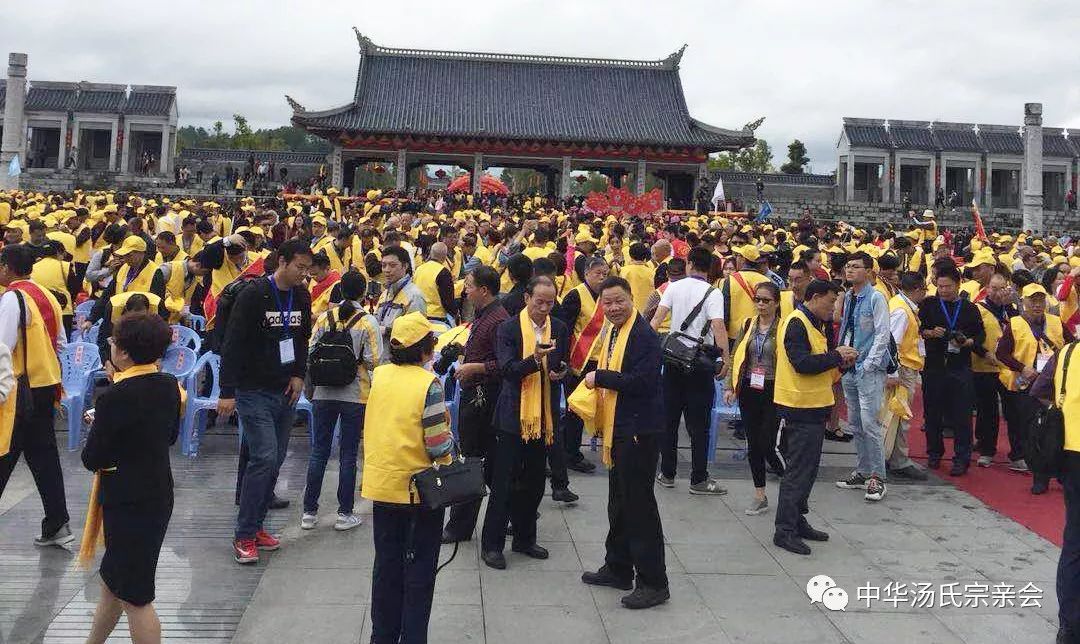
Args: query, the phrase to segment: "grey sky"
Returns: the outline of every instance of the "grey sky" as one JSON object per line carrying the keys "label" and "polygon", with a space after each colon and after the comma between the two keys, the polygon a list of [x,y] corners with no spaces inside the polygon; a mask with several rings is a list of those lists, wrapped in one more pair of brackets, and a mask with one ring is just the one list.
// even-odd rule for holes
{"label": "grey sky", "polygon": [[1080,29],[1080,6],[1075,1],[843,0],[818,2],[766,0],[712,1],[509,0],[472,6],[467,2],[371,2],[343,1],[271,2],[190,0],[182,3],[82,1],[6,3],[0,38],[3,48],[30,54],[30,80],[81,80],[178,86],[181,124],[208,125],[220,119],[229,127],[234,111],[246,115],[254,127],[285,125],[291,112],[282,97],[286,92],[312,110],[333,107],[350,101],[356,71],[357,47],[351,25],[384,46],[645,59],[660,59],[687,42],[681,75],[691,114],[707,123],[736,128],[763,115],[768,118],[757,133],[769,141],[779,165],[792,137],[807,143],[814,171],[827,173],[835,167],[834,150],[842,116],[930,119],[1020,124],[1024,102],[1042,101],[1046,125],[1080,127],[1080,59],[1074,48]]}

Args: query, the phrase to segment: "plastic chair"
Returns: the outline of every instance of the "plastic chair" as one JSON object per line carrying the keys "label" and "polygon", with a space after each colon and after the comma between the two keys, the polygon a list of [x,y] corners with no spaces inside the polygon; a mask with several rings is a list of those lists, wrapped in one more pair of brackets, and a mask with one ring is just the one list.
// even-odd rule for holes
{"label": "plastic chair", "polygon": [[191,314],[189,317],[189,323],[191,328],[200,333],[205,332],[206,322],[206,318],[202,316]]}
{"label": "plastic chair", "polygon": [[90,328],[80,339],[79,341],[97,345],[97,343],[101,325],[101,321],[99,321]]}
{"label": "plastic chair", "polygon": [[[740,418],[741,416],[737,401],[727,406],[723,400],[723,393],[726,381],[715,381],[714,401],[710,413],[710,423],[708,431],[708,451],[707,462],[711,464],[715,462],[720,423]],[[744,448],[741,452],[736,452],[734,456],[738,461],[746,457]]]}
{"label": "plastic chair", "polygon": [[83,414],[90,396],[88,388],[93,373],[101,368],[100,354],[97,345],[84,342],[74,342],[64,346],[60,356],[64,394],[60,404],[67,411],[68,437],[68,449],[73,451],[80,446],[83,421]]}
{"label": "plastic chair", "polygon": [[73,342],[79,341],[81,333],[81,326],[90,316],[95,300],[88,300],[75,307],[74,314],[73,330],[71,340]]}
{"label": "plastic chair", "polygon": [[175,324],[171,325],[172,333],[172,346],[183,346],[191,349],[197,354],[201,348],[202,340],[195,329]]}
{"label": "plastic chair", "polygon": [[182,346],[173,345],[168,348],[162,360],[161,369],[164,373],[168,373],[174,375],[181,384],[187,389],[187,383],[189,378],[193,372],[198,360],[197,354],[192,349]]}
{"label": "plastic chair", "polygon": [[[213,353],[205,353],[197,360],[188,380],[187,390],[188,394],[186,412],[182,420],[181,435],[181,449],[182,453],[192,458],[197,456],[202,427],[198,422],[200,413],[212,411],[216,409],[220,393],[220,356]],[[198,376],[207,368],[211,379],[211,391],[207,397],[197,396]]]}

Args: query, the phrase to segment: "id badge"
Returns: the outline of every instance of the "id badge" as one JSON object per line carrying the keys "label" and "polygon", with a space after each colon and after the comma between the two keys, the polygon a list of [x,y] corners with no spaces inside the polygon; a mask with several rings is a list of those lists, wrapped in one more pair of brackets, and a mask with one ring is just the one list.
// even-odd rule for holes
{"label": "id badge", "polygon": [[294,345],[293,340],[290,338],[279,340],[279,349],[280,361],[282,365],[287,365],[295,362]]}
{"label": "id badge", "polygon": [[750,380],[749,380],[751,388],[758,390],[763,390],[765,387],[765,372],[763,368],[759,367],[755,367],[750,374]]}
{"label": "id badge", "polygon": [[926,356],[926,347],[925,340],[920,338],[917,342],[917,351],[919,356],[925,358]]}
{"label": "id badge", "polygon": [[1039,354],[1036,359],[1036,371],[1041,373],[1044,369],[1048,363],[1051,355],[1045,354]]}

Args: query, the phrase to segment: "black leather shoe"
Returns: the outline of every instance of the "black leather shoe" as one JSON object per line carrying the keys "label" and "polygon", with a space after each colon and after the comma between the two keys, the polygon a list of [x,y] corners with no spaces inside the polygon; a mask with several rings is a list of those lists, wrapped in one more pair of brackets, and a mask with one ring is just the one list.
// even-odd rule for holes
{"label": "black leather shoe", "polygon": [[271,510],[277,510],[286,508],[290,505],[290,501],[286,499],[279,497],[275,494],[267,507]]}
{"label": "black leather shoe", "polygon": [[567,468],[576,472],[588,474],[594,472],[596,468],[595,464],[583,458],[582,459],[570,462],[567,464]]}
{"label": "black leather shoe", "polygon": [[910,480],[919,481],[926,481],[928,478],[928,474],[913,464],[905,467],[889,471],[889,476],[893,476]]}
{"label": "black leather shoe", "polygon": [[482,553],[481,557],[483,561],[488,567],[499,570],[504,570],[507,566],[505,558],[502,552],[496,551],[486,551]]}
{"label": "black leather shoe", "polygon": [[1034,495],[1039,495],[1044,494],[1048,491],[1049,485],[1049,481],[1041,478],[1036,478],[1033,483],[1031,489],[1031,493]]}
{"label": "black leather shoe", "polygon": [[441,536],[441,544],[451,544],[459,542],[467,541],[471,541],[471,535],[463,538],[457,537],[448,531],[444,529]]}
{"label": "black leather shoe", "polygon": [[928,456],[927,467],[930,469],[937,470],[940,466],[941,462],[941,458],[937,456]]}
{"label": "black leather shoe", "polygon": [[965,461],[954,460],[949,472],[950,476],[962,476],[966,474],[969,467],[969,463]]}
{"label": "black leather shoe", "polygon": [[568,489],[563,489],[559,490],[553,490],[552,495],[552,500],[557,502],[568,503],[573,503],[579,500],[579,496]]}
{"label": "black leather shoe", "polygon": [[774,534],[773,541],[774,545],[795,554],[804,555],[811,555],[811,548],[805,544],[799,537],[792,535],[788,535]]}
{"label": "black leather shoe", "polygon": [[595,572],[587,572],[583,573],[581,578],[583,583],[590,585],[610,587],[622,590],[632,590],[634,586],[632,578],[622,579],[611,572],[609,568],[605,565]]}
{"label": "black leather shoe", "polygon": [[549,553],[547,549],[534,543],[530,546],[522,548],[512,547],[512,551],[529,557],[534,559],[543,560],[548,559]]}
{"label": "black leather shoe", "polygon": [[816,530],[805,521],[799,525],[796,532],[799,538],[819,542],[825,542],[829,540],[829,534],[823,531]]}
{"label": "black leather shoe", "polygon": [[625,596],[621,600],[623,606],[629,609],[644,609],[653,607],[661,604],[667,601],[670,597],[670,593],[668,588],[651,588],[640,584],[633,592]]}

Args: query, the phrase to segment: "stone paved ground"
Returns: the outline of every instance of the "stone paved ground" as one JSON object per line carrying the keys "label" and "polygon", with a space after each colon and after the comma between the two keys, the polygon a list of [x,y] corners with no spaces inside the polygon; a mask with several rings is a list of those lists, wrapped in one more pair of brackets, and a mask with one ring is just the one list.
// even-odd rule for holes
{"label": "stone paved ground", "polygon": [[[857,493],[836,489],[831,482],[853,461],[849,454],[828,453],[812,499],[811,523],[832,535],[828,544],[814,544],[812,557],[793,556],[771,546],[773,513],[749,518],[741,512],[752,491],[745,463],[732,460],[734,444],[726,440],[713,471],[732,491],[724,498],[690,497],[684,469],[674,490],[657,489],[666,538],[672,601],[662,607],[638,613],[622,609],[618,591],[584,587],[579,574],[601,564],[606,526],[606,479],[600,474],[572,477],[572,488],[583,497],[576,506],[561,508],[546,499],[541,507],[540,542],[551,550],[551,559],[539,563],[508,552],[509,570],[496,572],[480,564],[475,542],[464,543],[456,559],[438,578],[431,632],[431,642],[508,643],[769,642],[980,643],[1053,642],[1057,610],[1053,587],[1058,548],[937,479],[923,485],[891,485],[885,502],[869,506]],[[232,563],[229,542],[234,514],[235,438],[211,436],[197,461],[175,458],[176,507],[159,567],[157,605],[168,642],[365,642],[370,638],[369,601],[373,550],[369,524],[348,533],[335,533],[326,521],[314,531],[300,532],[296,507],[302,488],[308,448],[305,438],[296,434],[278,488],[295,506],[272,514],[270,529],[283,533],[284,547],[253,568]],[[98,593],[97,574],[73,569],[71,553],[55,549],[36,550],[31,542],[40,519],[40,506],[26,467],[20,466],[0,504],[0,643],[83,642]],[[856,587],[869,583],[882,588],[891,581],[909,583],[1014,584],[1014,591],[1031,581],[1044,591],[1040,608],[918,607],[856,602]],[[805,584],[815,574],[828,574],[852,596],[845,612],[831,612],[807,599]],[[89,478],[79,467],[76,453],[64,455],[73,526],[81,527]],[[336,467],[332,462],[322,501],[332,509]],[[828,450],[850,451],[850,445],[825,444]],[[769,482],[769,495],[775,500],[776,482]]]}

